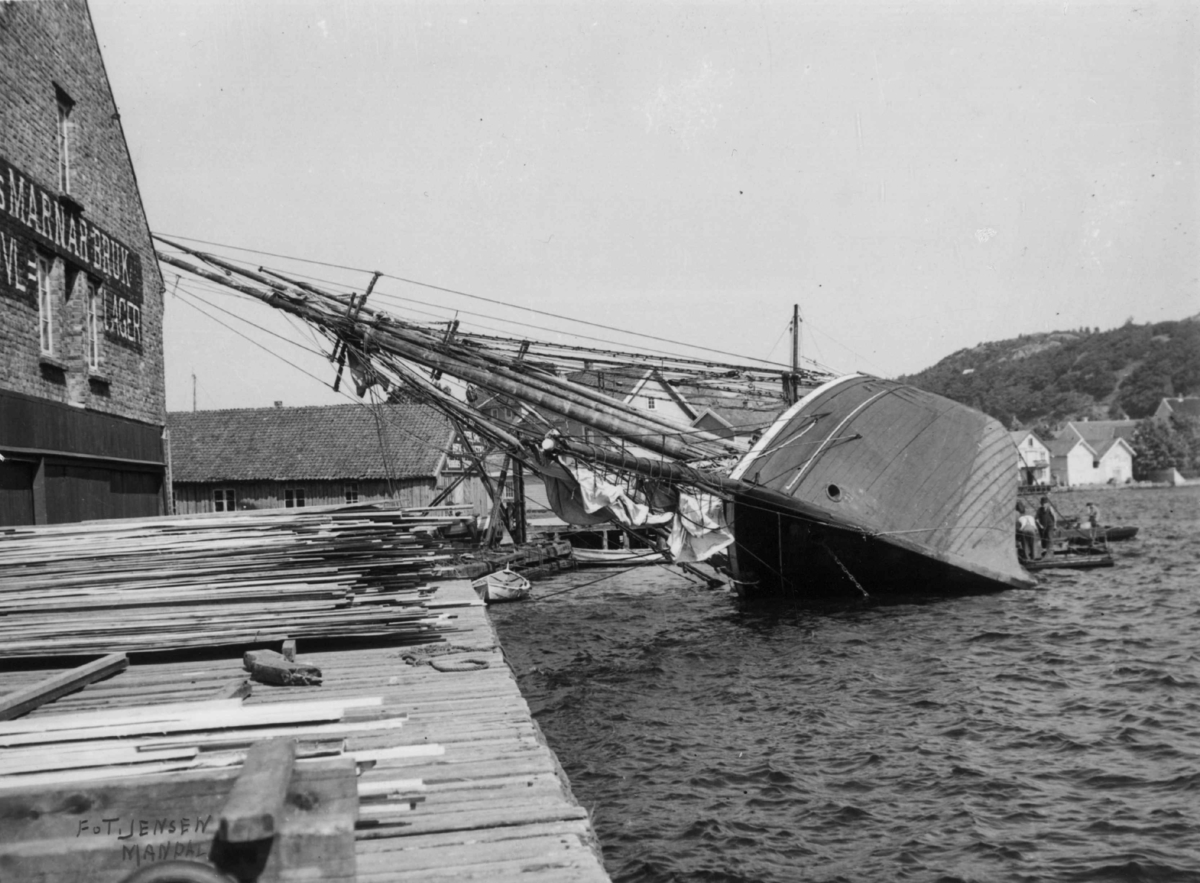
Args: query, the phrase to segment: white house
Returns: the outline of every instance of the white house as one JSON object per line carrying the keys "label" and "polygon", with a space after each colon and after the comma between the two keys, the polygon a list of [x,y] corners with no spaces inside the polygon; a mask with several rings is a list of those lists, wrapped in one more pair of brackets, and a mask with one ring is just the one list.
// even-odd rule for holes
{"label": "white house", "polygon": [[1053,483],[1062,486],[1074,486],[1092,484],[1096,469],[1097,458],[1096,451],[1081,438],[1073,434],[1065,437],[1053,439],[1048,445],[1051,457],[1051,471]]}
{"label": "white house", "polygon": [[657,417],[684,425],[690,425],[698,416],[696,411],[685,398],[656,371],[648,369],[633,384],[624,399],[625,403],[646,411],[654,413]]}
{"label": "white house", "polygon": [[1136,421],[1084,421],[1068,423],[1049,445],[1051,456],[1051,471],[1057,483],[1068,486],[1128,483],[1133,477],[1132,461],[1135,453],[1128,439],[1132,437]]}
{"label": "white house", "polygon": [[1013,431],[1009,434],[1017,448],[1020,457],[1019,464],[1020,473],[1019,484],[1024,485],[1050,484],[1051,480],[1051,456],[1049,448],[1030,430]]}
{"label": "white house", "polygon": [[1098,448],[1099,460],[1097,467],[1096,483],[1124,484],[1133,480],[1132,460],[1136,454],[1130,444],[1122,438],[1111,439],[1106,445]]}

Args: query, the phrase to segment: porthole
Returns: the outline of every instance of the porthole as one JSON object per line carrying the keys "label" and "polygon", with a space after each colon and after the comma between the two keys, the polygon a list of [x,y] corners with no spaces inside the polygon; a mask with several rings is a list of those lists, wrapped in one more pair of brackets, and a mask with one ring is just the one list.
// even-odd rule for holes
{"label": "porthole", "polygon": [[842,497],[842,490],[837,484],[829,484],[826,490],[827,496],[832,500],[836,502],[840,501]]}

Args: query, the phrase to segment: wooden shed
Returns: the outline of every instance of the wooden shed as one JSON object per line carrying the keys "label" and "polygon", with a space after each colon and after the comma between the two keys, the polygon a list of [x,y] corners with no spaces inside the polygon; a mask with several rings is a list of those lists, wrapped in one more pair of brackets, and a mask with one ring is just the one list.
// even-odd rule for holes
{"label": "wooden shed", "polygon": [[[454,428],[436,410],[412,401],[370,407],[358,404],[180,412],[168,414],[170,461],[174,490],[174,507],[177,514],[393,501],[404,507],[428,506],[462,471],[447,462]],[[487,511],[490,501],[477,475],[460,482],[442,504],[470,507],[479,515]]]}

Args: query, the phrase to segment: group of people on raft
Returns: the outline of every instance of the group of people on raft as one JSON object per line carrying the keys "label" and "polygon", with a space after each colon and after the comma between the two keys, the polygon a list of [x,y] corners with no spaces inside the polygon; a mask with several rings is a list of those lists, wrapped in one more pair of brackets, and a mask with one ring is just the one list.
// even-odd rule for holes
{"label": "group of people on raft", "polygon": [[[1051,552],[1054,529],[1063,519],[1047,497],[1042,495],[1036,513],[1030,514],[1021,500],[1016,503],[1017,519],[1016,523],[1019,558],[1023,560],[1037,560]],[[1084,513],[1079,520],[1079,526],[1086,529],[1092,529],[1101,527],[1098,507],[1093,502],[1087,502]]]}

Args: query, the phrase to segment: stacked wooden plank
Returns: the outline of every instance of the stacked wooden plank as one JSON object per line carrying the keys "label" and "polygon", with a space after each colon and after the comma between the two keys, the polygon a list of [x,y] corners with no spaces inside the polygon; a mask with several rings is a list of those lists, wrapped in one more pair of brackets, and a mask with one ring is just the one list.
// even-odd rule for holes
{"label": "stacked wooden plank", "polygon": [[[407,716],[384,707],[381,697],[345,697],[334,700],[314,700],[246,705],[240,698],[130,705],[65,714],[38,715],[0,723],[0,793],[8,789],[35,789],[114,779],[126,781],[143,776],[240,765],[251,745],[264,739],[285,735],[298,741],[300,758],[343,754],[349,736],[400,730]],[[389,748],[386,756],[431,756],[442,752],[440,746],[424,744]],[[380,760],[379,752],[366,751],[357,759],[364,763]]]}
{"label": "stacked wooden plank", "polygon": [[0,816],[13,819],[0,846],[0,862],[15,878],[51,881],[120,880],[139,866],[175,859],[221,863],[238,849],[261,861],[263,841],[272,843],[259,879],[355,879],[355,823],[364,807],[372,819],[410,811],[423,799],[424,782],[410,776],[358,790],[357,774],[384,759],[440,756],[445,750],[436,744],[396,745],[384,750],[349,752],[346,741],[362,733],[398,733],[407,716],[375,696],[244,705],[238,700],[182,702],[39,716],[0,724]]}
{"label": "stacked wooden plank", "polygon": [[453,550],[440,533],[457,522],[448,510],[408,511],[377,506],[259,511],[199,517],[122,520],[42,527],[0,528],[0,658],[178,649],[298,638],[383,635],[420,637],[443,623],[422,604],[436,591],[429,578],[435,569],[453,560]]}
{"label": "stacked wooden plank", "polygon": [[[51,755],[90,742],[94,750],[133,746],[141,753],[180,751],[186,756],[149,763],[186,763],[192,768],[159,775],[130,774],[131,763],[107,763],[118,776],[87,781],[77,774],[92,767],[60,771],[62,784],[0,788],[0,818],[7,820],[0,841],[0,863],[12,878],[61,883],[117,881],[147,863],[204,856],[220,804],[241,767],[218,765],[246,748],[246,738],[294,737],[299,748],[296,770],[317,773],[325,751],[342,751],[327,762],[351,762],[357,770],[358,820],[354,832],[358,880],[379,883],[608,883],[586,810],[575,802],[561,769],[529,713],[484,608],[469,606],[476,596],[467,580],[440,583],[437,601],[461,604],[453,631],[422,649],[379,643],[332,643],[306,650],[296,658],[319,667],[325,676],[320,686],[277,687],[256,683],[247,701],[229,711],[201,712],[202,705],[246,677],[243,653],[173,656],[142,654],[125,670],[27,712],[28,726],[44,730],[85,723],[84,714],[118,710],[168,717],[186,703],[199,730],[151,733],[132,733],[99,746],[92,740],[42,742],[40,754]],[[299,719],[254,727],[228,727],[240,716],[308,705],[314,709],[344,707],[341,720]],[[36,670],[24,663],[3,673],[4,689],[13,691],[15,703],[64,677],[59,667]],[[488,667],[446,671],[427,664],[408,664],[412,656],[442,661],[486,660]],[[47,757],[47,767],[23,775],[52,774],[59,760]],[[0,746],[0,756],[31,746]]]}

